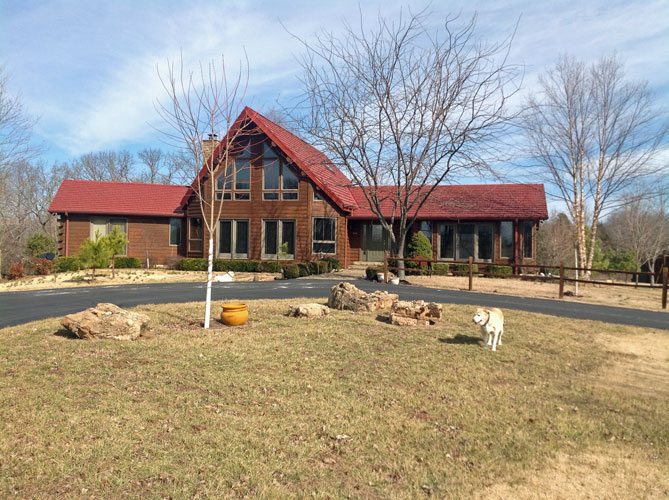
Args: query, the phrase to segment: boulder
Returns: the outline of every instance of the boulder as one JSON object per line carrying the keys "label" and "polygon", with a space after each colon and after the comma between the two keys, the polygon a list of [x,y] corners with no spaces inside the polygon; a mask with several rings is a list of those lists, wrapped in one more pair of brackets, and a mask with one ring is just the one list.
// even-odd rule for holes
{"label": "boulder", "polygon": [[398,326],[433,325],[442,317],[442,305],[433,302],[427,303],[421,300],[415,301],[402,301],[396,300],[391,307],[391,323]]}
{"label": "boulder", "polygon": [[370,294],[364,292],[348,282],[342,282],[332,287],[328,300],[328,307],[339,310],[349,310],[357,312],[364,311],[371,312],[379,310],[390,310],[392,303],[398,299],[398,294],[390,294],[387,292],[376,291]]}
{"label": "boulder", "polygon": [[60,324],[78,337],[84,339],[95,339],[134,340],[140,336],[143,329],[148,325],[150,318],[145,314],[130,312],[110,303],[100,303],[93,307],[81,312],[65,316],[60,319]]}
{"label": "boulder", "polygon": [[289,316],[300,318],[318,318],[323,317],[328,315],[330,311],[328,307],[321,304],[315,303],[308,303],[304,304],[296,305],[290,308]]}

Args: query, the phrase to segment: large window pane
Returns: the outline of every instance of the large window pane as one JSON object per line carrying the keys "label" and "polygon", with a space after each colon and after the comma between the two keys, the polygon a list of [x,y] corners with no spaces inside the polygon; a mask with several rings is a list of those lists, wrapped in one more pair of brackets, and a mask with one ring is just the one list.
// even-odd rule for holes
{"label": "large window pane", "polygon": [[106,236],[107,232],[107,219],[99,218],[91,218],[90,225],[90,232],[89,236],[91,240],[95,240],[99,236]]}
{"label": "large window pane", "polygon": [[235,253],[239,256],[248,255],[248,245],[249,221],[236,221],[235,249]]}
{"label": "large window pane", "polygon": [[523,228],[523,257],[529,259],[533,258],[533,230],[534,222],[530,221],[524,221]]}
{"label": "large window pane", "polygon": [[170,221],[170,238],[169,243],[170,245],[179,246],[181,243],[181,219],[172,218]]}
{"label": "large window pane", "polygon": [[511,258],[513,255],[513,221],[502,221],[500,224],[500,236],[501,242],[500,257],[505,258]]}
{"label": "large window pane", "polygon": [[270,163],[265,163],[263,167],[263,189],[268,190],[279,190],[279,173],[280,167],[279,162],[276,160]]}
{"label": "large window pane", "polygon": [[478,260],[492,260],[493,256],[493,230],[492,225],[487,224],[483,225],[477,225],[478,239]]}
{"label": "large window pane", "polygon": [[421,221],[420,226],[420,231],[427,237],[430,242],[432,242],[432,222],[430,221]]}
{"label": "large window pane", "polygon": [[336,220],[333,218],[313,218],[312,244],[312,253],[327,253],[331,254],[336,252]]}
{"label": "large window pane", "polygon": [[277,252],[278,244],[277,246],[278,238],[278,221],[264,221],[264,239],[265,237],[264,253],[268,255],[275,255]]}
{"label": "large window pane", "polygon": [[282,229],[281,244],[283,245],[285,244],[287,248],[287,252],[290,256],[295,254],[295,221],[282,221]]}
{"label": "large window pane", "polygon": [[289,167],[284,164],[282,169],[283,181],[283,189],[288,190],[298,190],[298,179]]}
{"label": "large window pane", "polygon": [[453,225],[449,224],[442,224],[439,229],[439,259],[454,259],[454,229]]}
{"label": "large window pane", "polygon": [[235,190],[250,190],[250,163],[248,163],[248,160],[236,160]]}
{"label": "large window pane", "polygon": [[219,235],[219,254],[224,254],[228,255],[231,254],[232,242],[232,222],[228,220],[220,220]]}
{"label": "large window pane", "polygon": [[470,257],[475,257],[475,224],[458,224],[458,231],[457,258],[459,260],[465,260]]}

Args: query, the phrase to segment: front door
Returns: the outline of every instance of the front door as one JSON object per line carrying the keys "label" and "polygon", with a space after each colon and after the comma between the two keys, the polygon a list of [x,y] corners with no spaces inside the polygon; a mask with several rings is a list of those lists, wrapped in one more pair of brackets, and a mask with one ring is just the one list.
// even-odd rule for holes
{"label": "front door", "polygon": [[384,229],[380,223],[368,223],[363,226],[363,248],[362,257],[363,261],[380,262],[384,260],[384,252],[390,248],[389,242],[390,240],[388,232]]}

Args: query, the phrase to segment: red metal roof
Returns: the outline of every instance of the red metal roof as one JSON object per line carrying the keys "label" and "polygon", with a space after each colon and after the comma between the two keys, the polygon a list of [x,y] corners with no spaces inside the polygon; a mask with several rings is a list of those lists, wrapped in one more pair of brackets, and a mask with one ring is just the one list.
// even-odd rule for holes
{"label": "red metal roof", "polygon": [[183,217],[184,213],[182,209],[181,201],[188,189],[188,186],[92,181],[78,180],[64,180],[60,186],[49,208],[49,212],[56,213],[82,213],[97,214]]}
{"label": "red metal roof", "polygon": [[350,180],[321,152],[295,135],[250,108],[246,107],[243,112],[291,159],[295,162],[300,169],[320,188],[341,208],[348,211],[355,208],[357,204],[351,192],[352,185]]}
{"label": "red metal roof", "polygon": [[[497,185],[441,185],[436,187],[421,209],[419,215],[419,219],[473,220],[548,219],[548,214],[544,186],[540,184],[499,184]],[[377,217],[372,212],[361,188],[353,188],[352,192],[359,206],[351,214],[352,219],[372,219]],[[395,187],[383,186],[380,193],[387,198],[381,204],[382,214],[389,219],[392,211],[392,199]]]}

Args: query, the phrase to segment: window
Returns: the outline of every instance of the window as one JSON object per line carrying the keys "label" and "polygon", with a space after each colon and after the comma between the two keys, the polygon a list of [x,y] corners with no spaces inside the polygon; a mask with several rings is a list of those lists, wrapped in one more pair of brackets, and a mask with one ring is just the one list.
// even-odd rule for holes
{"label": "window", "polygon": [[523,258],[532,259],[533,257],[533,235],[534,221],[524,221],[523,226]]}
{"label": "window", "polygon": [[274,259],[293,260],[295,257],[295,229],[296,225],[295,220],[263,220],[262,249],[262,253],[261,257],[264,259]]}
{"label": "window", "polygon": [[500,258],[513,258],[513,221],[502,221],[500,224]]}
{"label": "window", "polygon": [[421,232],[427,237],[430,242],[432,242],[432,222],[430,221],[421,221],[420,226],[420,232]]}
{"label": "window", "polygon": [[188,244],[189,244],[188,251],[202,251],[202,242],[203,234],[202,221],[198,218],[192,216],[189,220],[189,233]]}
{"label": "window", "polygon": [[336,253],[336,218],[327,218],[315,217],[313,220],[312,247],[312,253],[317,254],[323,253],[326,254],[332,254]]}
{"label": "window", "polygon": [[299,179],[283,159],[279,157],[269,145],[265,143],[262,159],[263,173],[263,200],[298,200],[298,195]]}
{"label": "window", "polygon": [[454,226],[451,224],[441,224],[438,231],[439,243],[439,259],[454,259],[454,245],[455,235]]}
{"label": "window", "polygon": [[470,256],[476,261],[492,261],[494,256],[494,234],[492,224],[484,224],[465,223],[461,224],[439,224],[437,233],[439,238],[438,245],[438,259],[467,260]]}
{"label": "window", "polygon": [[245,148],[234,160],[217,179],[216,192],[216,200],[230,200],[234,198],[236,200],[250,200],[250,186],[251,162],[252,158],[251,151],[251,145],[250,141]]}
{"label": "window", "polygon": [[218,254],[220,258],[229,258],[244,259],[248,258],[249,236],[249,220],[219,220],[219,237]]}
{"label": "window", "polygon": [[179,246],[181,243],[181,226],[182,222],[181,219],[175,218],[171,218],[170,221],[169,246]]}
{"label": "window", "polygon": [[[90,219],[90,237],[93,241],[99,236],[105,236],[113,232],[116,227],[120,232],[125,234],[127,239],[127,220],[125,219],[103,218],[95,217]],[[127,255],[127,245],[124,245],[123,253],[120,255]]]}
{"label": "window", "polygon": [[315,188],[313,190],[313,201],[324,201],[324,198],[317,192]]}

